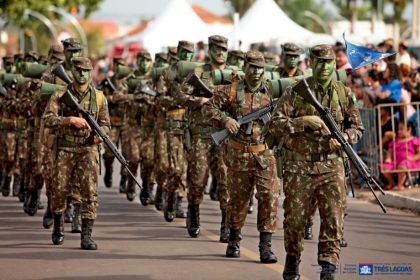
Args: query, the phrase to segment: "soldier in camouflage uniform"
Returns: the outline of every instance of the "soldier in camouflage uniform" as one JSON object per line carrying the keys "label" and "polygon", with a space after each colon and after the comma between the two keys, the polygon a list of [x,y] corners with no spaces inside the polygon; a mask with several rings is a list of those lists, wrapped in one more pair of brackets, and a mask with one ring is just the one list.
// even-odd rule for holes
{"label": "soldier in camouflage uniform", "polygon": [[[98,89],[102,90],[106,97],[107,98],[111,124],[110,139],[116,146],[120,145],[122,149],[124,158],[128,155],[127,148],[122,142],[127,140],[129,137],[127,126],[127,114],[126,114],[128,106],[128,90],[125,78],[123,74],[119,72],[119,66],[123,66],[126,67],[126,64],[122,58],[114,58],[114,66],[115,74],[111,77],[110,81],[105,79],[99,86]],[[105,186],[109,188],[112,187],[112,182],[113,164],[115,157],[111,150],[105,146],[105,152],[103,156],[105,169],[104,182]],[[120,193],[125,193],[125,183],[120,184]],[[115,88],[115,93],[113,89],[109,83],[112,83]]]}
{"label": "soldier in camouflage uniform", "polygon": [[235,67],[240,70],[244,69],[243,68],[244,62],[244,53],[240,50],[232,50],[228,52],[228,56],[226,64],[231,67]]}
{"label": "soldier in camouflage uniform", "polygon": [[168,57],[167,53],[163,52],[160,52],[155,54],[155,59],[153,67],[155,68],[162,67],[168,67]]}
{"label": "soldier in camouflage uniform", "polygon": [[265,65],[268,66],[274,66],[276,63],[275,59],[275,55],[273,53],[266,51],[262,54],[264,55]]}
{"label": "soldier in camouflage uniform", "polygon": [[166,69],[157,84],[157,90],[159,94],[157,105],[157,110],[161,110],[161,114],[165,116],[164,125],[166,141],[166,159],[162,159],[162,165],[166,167],[165,174],[167,181],[164,186],[165,194],[164,217],[167,222],[171,222],[176,218],[186,218],[186,214],[182,209],[182,201],[186,191],[187,164],[188,164],[184,146],[185,137],[184,132],[187,126],[187,122],[186,107],[183,101],[177,99],[182,82],[178,76],[175,60],[179,59],[181,61],[190,62],[194,55],[194,46],[191,42],[182,40],[178,43],[176,59],[172,54],[174,62],[170,68]]}
{"label": "soldier in camouflage uniform", "polygon": [[274,263],[278,261],[271,249],[271,243],[272,233],[276,232],[279,189],[275,159],[272,150],[268,149],[263,131],[263,122],[255,121],[252,125],[252,135],[246,135],[246,126],[241,127],[235,119],[248,114],[266,106],[272,102],[268,89],[268,82],[264,77],[264,57],[260,52],[250,51],[245,54],[245,80],[234,81],[232,85],[217,87],[213,97],[204,106],[205,116],[209,119],[217,121],[226,127],[232,135],[227,144],[225,160],[227,167],[228,188],[229,196],[227,215],[227,224],[230,230],[229,240],[226,252],[226,257],[240,257],[240,251],[241,229],[244,225],[247,213],[248,203],[253,192],[255,185],[257,190],[256,197],[258,201],[258,230],[260,234],[260,240],[259,247],[261,263]]}
{"label": "soldier in camouflage uniform", "polygon": [[[164,70],[162,75],[158,79],[156,85],[157,89],[156,106],[156,125],[155,154],[155,167],[154,172],[157,185],[155,197],[155,206],[158,211],[162,210],[163,206],[163,186],[165,186],[167,180],[166,173],[169,169],[166,124],[166,108],[160,105],[162,101],[166,98],[167,92],[170,88],[172,81],[168,80],[165,81],[165,77],[169,77],[168,72],[170,68],[175,69],[175,65],[179,60],[177,56],[177,47],[169,47],[167,56],[169,64],[168,68]],[[166,87],[165,83],[170,87]]]}
{"label": "soldier in camouflage uniform", "polygon": [[[91,235],[94,222],[97,216],[97,188],[99,172],[99,144],[101,140],[95,133],[84,118],[78,117],[79,113],[75,111],[62,102],[62,98],[65,93],[65,90],[54,93],[50,99],[43,116],[46,127],[60,128],[56,145],[57,149],[56,159],[52,177],[52,209],[54,217],[54,227],[52,235],[53,244],[61,245],[64,240],[63,214],[66,207],[66,199],[74,185],[69,182],[74,179],[79,182],[81,198],[81,215],[82,219],[81,248],[88,250],[97,250],[97,244],[92,240]],[[91,83],[91,72],[93,68],[89,59],[82,57],[72,58],[73,65],[72,70],[74,81],[67,88],[73,95],[82,108],[89,111],[105,133],[109,133],[110,123],[107,102],[102,92],[96,90]]]}
{"label": "soldier in camouflage uniform", "polygon": [[[53,223],[53,216],[51,206],[51,176],[50,172],[52,169],[54,164],[52,159],[53,145],[52,141],[49,141],[54,135],[53,131],[44,127],[42,120],[41,122],[42,115],[46,107],[48,100],[44,99],[39,95],[34,95],[32,111],[35,117],[34,126],[34,137],[40,139],[33,143],[37,146],[33,148],[38,150],[37,155],[34,159],[36,162],[34,165],[33,174],[34,178],[39,178],[38,173],[42,173],[42,178],[45,184],[47,200],[47,205],[46,210],[43,216],[43,227],[47,229],[51,227]],[[48,57],[49,66],[43,74],[41,78],[42,81],[54,84],[65,85],[65,82],[52,73],[52,70],[65,60],[63,44],[55,44],[50,46]],[[78,230],[77,225],[72,223],[72,231]],[[36,186],[42,186],[40,183]]]}
{"label": "soldier in camouflage uniform", "polygon": [[[268,131],[279,141],[284,143],[285,154],[284,179],[284,223],[286,262],[283,274],[283,279],[299,279],[299,270],[300,256],[303,249],[303,238],[305,225],[313,206],[312,197],[316,198],[321,219],[318,249],[318,262],[322,268],[320,279],[334,279],[335,268],[339,262],[340,246],[340,240],[343,234],[342,230],[346,192],[344,180],[345,174],[343,163],[343,151],[338,141],[330,136],[330,132],[314,107],[305,102],[291,84],[286,90],[273,114],[273,118]],[[332,45],[318,45],[310,48],[310,53],[313,76],[307,79],[313,93],[321,104],[329,109],[343,134],[350,144],[354,144],[362,137],[363,127],[353,94],[341,82],[332,80],[332,76],[335,70],[335,55]]]}
{"label": "soldier in camouflage uniform", "polygon": [[298,68],[299,56],[304,53],[304,50],[297,45],[293,43],[285,43],[282,47],[282,59],[284,66],[282,67],[277,67],[272,71],[276,71],[280,73],[280,78],[286,78],[304,75],[304,72]]}

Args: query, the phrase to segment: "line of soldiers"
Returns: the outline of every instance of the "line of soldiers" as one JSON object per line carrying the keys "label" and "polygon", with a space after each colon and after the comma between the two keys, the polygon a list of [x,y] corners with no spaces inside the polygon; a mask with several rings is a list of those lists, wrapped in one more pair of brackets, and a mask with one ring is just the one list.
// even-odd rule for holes
{"label": "line of soldiers", "polygon": [[[149,51],[139,51],[135,69],[128,67],[123,59],[114,57],[114,74],[101,82],[96,90],[91,84],[91,64],[89,59],[82,57],[82,45],[72,38],[50,48],[48,65],[40,80],[53,84],[66,84],[52,71],[61,61],[73,82],[56,91],[46,99],[42,94],[43,83],[33,78],[21,85],[14,79],[8,83],[4,83],[7,93],[1,102],[3,144],[1,152],[2,192],[7,197],[12,174],[22,193],[26,193],[24,211],[33,216],[39,206],[39,192],[44,182],[47,188],[48,206],[44,215],[43,224],[47,228],[54,224],[52,239],[54,244],[62,244],[64,240],[64,220],[72,223],[72,232],[81,232],[81,248],[86,249],[98,249],[91,236],[97,205],[97,181],[99,173],[99,139],[84,118],[61,101],[70,89],[81,106],[93,115],[115,145],[119,145],[132,173],[137,174],[139,167],[142,184],[139,196],[142,205],[154,204],[157,210],[162,210],[165,221],[172,222],[176,218],[185,218],[188,235],[196,239],[200,234],[200,207],[209,176],[212,176],[211,198],[219,201],[221,213],[220,242],[227,243],[226,257],[240,257],[241,230],[244,225],[247,213],[252,212],[254,192],[258,203],[257,229],[260,233],[259,251],[261,263],[274,263],[278,260],[272,249],[272,234],[277,230],[277,211],[281,180],[284,184],[285,234],[286,261],[283,279],[299,279],[300,256],[303,249],[302,239],[312,239],[311,222],[317,208],[321,216],[318,261],[322,268],[321,279],[334,279],[342,241],[346,194],[342,151],[312,105],[305,103],[294,88],[294,79],[305,77],[318,100],[331,110],[347,140],[354,145],[361,136],[363,127],[350,91],[335,77],[335,53],[330,45],[319,45],[310,49],[312,76],[298,69],[299,57],[304,50],[291,42],[282,46],[283,66],[266,64],[270,58],[257,51],[228,51],[227,38],[216,35],[209,37],[208,59],[206,63],[193,62],[194,44],[187,41],[179,41],[178,46],[168,48],[168,53],[156,53],[154,66]],[[239,125],[240,118],[267,106],[279,99],[271,122],[254,121],[248,126]],[[136,196],[136,181],[122,168],[119,189],[132,202]],[[112,187],[113,164],[115,156],[106,146],[103,158],[105,167],[104,182],[106,187]],[[211,134],[225,128],[231,136],[218,146],[212,141]],[[30,124],[29,136],[19,132],[19,118]],[[18,154],[19,141],[33,146],[30,153]],[[6,71],[11,72],[13,64],[4,59]],[[279,81],[287,81],[290,86],[279,89]],[[182,208],[182,202],[186,197],[188,202],[187,213]],[[22,73],[16,60],[16,73]],[[201,83],[193,82],[194,75]],[[22,174],[32,174],[21,179]]]}

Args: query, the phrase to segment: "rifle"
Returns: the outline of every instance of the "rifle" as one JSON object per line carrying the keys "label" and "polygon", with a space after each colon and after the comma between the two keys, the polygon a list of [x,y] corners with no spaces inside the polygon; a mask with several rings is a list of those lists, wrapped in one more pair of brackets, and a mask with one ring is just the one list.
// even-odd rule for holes
{"label": "rifle", "polygon": [[143,85],[139,84],[136,88],[134,94],[144,94],[155,97],[156,95],[156,93],[147,83]]}
{"label": "rifle", "polygon": [[[105,144],[111,151],[124,168],[128,171],[129,174],[138,186],[142,189],[141,185],[136,178],[132,173],[129,168],[129,163],[119,151],[112,141],[110,139],[107,134],[103,131],[99,125],[92,116],[89,111],[82,108],[80,106],[68,88],[64,95],[61,97],[60,101],[67,105],[72,109],[80,113],[92,128],[101,138]],[[63,68],[62,63],[55,68],[52,72],[69,85],[72,81]]]}
{"label": "rifle", "polygon": [[[276,99],[266,106],[258,110],[246,115],[242,117],[238,117],[237,121],[241,126],[247,124],[246,135],[252,135],[252,126],[254,121],[261,120],[266,125],[271,119],[271,113],[278,103],[278,99]],[[212,133],[211,137],[215,144],[218,145],[221,143],[229,136],[230,132],[225,127],[225,129]]]}
{"label": "rifle", "polygon": [[187,83],[193,86],[196,89],[193,91],[193,95],[198,97],[202,97],[211,98],[213,95],[213,91],[207,87],[204,83],[195,73],[192,73],[188,75],[185,81]]}
{"label": "rifle", "polygon": [[306,80],[307,79],[302,79],[294,86],[294,90],[299,93],[303,97],[305,101],[314,106],[320,115],[321,118],[332,133],[332,137],[336,139],[341,145],[344,151],[347,155],[352,164],[354,165],[359,174],[366,183],[367,184],[384,213],[386,213],[386,209],[375,193],[372,186],[373,185],[377,187],[384,196],[385,193],[376,180],[370,173],[366,165],[353,149],[350,144],[346,141],[341,132],[337,124],[331,114],[328,108],[324,108],[314,96]]}
{"label": "rifle", "polygon": [[118,90],[117,89],[112,81],[109,77],[104,78],[100,83],[99,86],[103,87],[102,88],[106,87],[110,89],[113,94],[114,92]]}

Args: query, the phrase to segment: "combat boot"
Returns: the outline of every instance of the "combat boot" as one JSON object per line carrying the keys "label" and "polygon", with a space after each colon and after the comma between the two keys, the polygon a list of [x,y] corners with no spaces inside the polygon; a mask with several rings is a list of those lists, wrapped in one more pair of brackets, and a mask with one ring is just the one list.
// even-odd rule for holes
{"label": "combat boot", "polygon": [[182,205],[183,197],[177,196],[176,201],[176,218],[183,218],[183,219],[187,218],[187,212],[182,209]]}
{"label": "combat boot", "polygon": [[91,236],[93,228],[94,220],[90,219],[82,219],[82,223],[81,240],[81,248],[85,250],[97,250],[97,244],[92,240]]}
{"label": "combat boot", "polygon": [[254,208],[253,195],[252,195],[249,202],[248,210],[248,214],[252,214],[254,210]]}
{"label": "combat boot", "polygon": [[313,238],[312,230],[312,226],[310,225],[306,225],[305,228],[304,235],[304,239],[307,240],[312,240]]}
{"label": "combat boot", "polygon": [[218,201],[218,195],[217,191],[218,189],[217,180],[214,176],[212,179],[209,193],[211,200],[216,201]]}
{"label": "combat boot", "polygon": [[20,189],[21,182],[20,177],[15,175],[13,179],[13,188],[12,186],[13,191],[11,192],[13,192],[13,196],[16,197],[18,196]]}
{"label": "combat boot", "polygon": [[11,176],[4,176],[2,183],[2,195],[5,197],[9,196],[10,192]]}
{"label": "combat boot", "polygon": [[150,202],[149,184],[149,182],[145,180],[143,180],[142,184],[142,188],[139,195],[140,201],[143,206],[147,206]]}
{"label": "combat boot", "polygon": [[222,219],[221,223],[220,234],[219,241],[222,243],[228,243],[229,237],[229,229],[226,225],[226,211],[222,211]]}
{"label": "combat boot", "polygon": [[166,194],[166,201],[164,209],[164,217],[167,222],[171,222],[175,219],[176,215],[175,210],[176,197],[176,193],[174,192],[169,192],[169,190]]}
{"label": "combat boot", "polygon": [[323,280],[333,280],[335,279],[336,267],[335,265],[328,262],[322,261],[320,261],[319,264],[321,267],[320,279]]}
{"label": "combat boot", "polygon": [[48,201],[46,210],[43,217],[43,227],[46,229],[50,228],[52,226],[53,222],[53,216],[51,208],[51,200],[48,196]]}
{"label": "combat boot", "polygon": [[126,197],[128,201],[133,201],[135,199],[136,195],[135,183],[133,179],[131,178],[128,180],[126,192]]}
{"label": "combat boot", "polygon": [[228,257],[235,258],[240,257],[240,241],[242,238],[241,231],[239,230],[233,230],[231,229],[230,231],[228,244],[226,252],[226,256]]}
{"label": "combat boot", "polygon": [[260,257],[260,261],[263,263],[275,263],[277,262],[277,258],[271,249],[271,245],[272,233],[266,232],[260,232],[260,240],[259,247]]}
{"label": "combat boot", "polygon": [[67,197],[67,204],[66,209],[64,213],[64,222],[67,223],[71,223],[73,219],[73,215],[74,207],[70,197]]}
{"label": "combat boot", "polygon": [[54,245],[62,245],[64,240],[64,225],[63,214],[53,214],[54,221],[54,225],[52,235],[52,241]]}
{"label": "combat boot", "polygon": [[300,260],[300,256],[296,256],[287,254],[284,268],[283,273],[283,279],[286,280],[298,280],[300,279],[299,268]]}
{"label": "combat boot", "polygon": [[127,177],[125,175],[121,175],[121,177],[119,187],[119,192],[122,193],[126,193],[127,189]]}
{"label": "combat boot", "polygon": [[29,191],[25,191],[24,198],[23,207],[24,213],[25,213],[29,215],[29,202],[31,198],[31,193]]}
{"label": "combat boot", "polygon": [[105,187],[110,188],[112,187],[112,172],[113,172],[112,168],[106,168],[105,170],[104,181]]}
{"label": "combat boot", "polygon": [[343,238],[341,238],[340,241],[340,247],[343,248],[348,246],[348,242]]}
{"label": "combat boot", "polygon": [[73,220],[72,221],[71,228],[71,232],[74,233],[81,233],[82,228],[81,230],[80,217],[80,204],[74,204]]}
{"label": "combat boot", "polygon": [[199,209],[199,205],[197,204],[198,205],[189,204],[188,206],[187,223],[187,227],[188,233],[191,237],[196,238],[199,236],[200,232],[200,226]]}
{"label": "combat boot", "polygon": [[155,200],[154,199],[155,208],[159,211],[163,210],[162,209],[162,195],[163,191],[161,186],[158,185],[156,189]]}
{"label": "combat boot", "polygon": [[26,192],[24,187],[23,184],[20,184],[19,193],[18,191],[18,196],[19,202],[24,202],[25,200]]}
{"label": "combat boot", "polygon": [[38,209],[39,199],[39,193],[36,189],[36,191],[27,191],[29,199],[28,197],[27,209],[25,212],[30,216],[34,216],[36,213]]}

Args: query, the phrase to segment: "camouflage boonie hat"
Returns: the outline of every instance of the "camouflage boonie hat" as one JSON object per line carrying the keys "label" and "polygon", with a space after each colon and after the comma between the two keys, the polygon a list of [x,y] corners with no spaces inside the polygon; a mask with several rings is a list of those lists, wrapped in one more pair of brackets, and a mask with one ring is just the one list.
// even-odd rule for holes
{"label": "camouflage boonie hat", "polygon": [[310,49],[310,55],[312,58],[329,59],[335,59],[336,57],[334,49],[332,45],[324,44],[320,44],[322,45],[317,45],[311,48]]}
{"label": "camouflage boonie hat", "polygon": [[85,57],[76,57],[71,60],[74,66],[77,68],[85,70],[93,70],[93,68],[90,59]]}
{"label": "camouflage boonie hat", "polygon": [[152,60],[151,55],[148,51],[144,50],[141,51],[137,53],[137,58],[144,58],[150,60]]}
{"label": "camouflage boonie hat", "polygon": [[286,43],[282,45],[282,50],[283,54],[295,55],[299,55],[304,53],[304,50],[294,43]]}
{"label": "camouflage boonie hat", "polygon": [[74,51],[78,51],[83,49],[83,47],[79,41],[78,41],[74,38],[69,38],[61,41],[65,50]]}
{"label": "camouflage boonie hat", "polygon": [[163,52],[158,52],[160,53],[156,53],[155,56],[155,60],[159,58],[162,60],[164,60],[166,63],[168,59],[168,55],[167,54]]}
{"label": "camouflage boonie hat", "polygon": [[270,52],[264,52],[263,55],[265,60],[270,60],[270,61],[274,59],[274,54]]}
{"label": "camouflage boonie hat", "polygon": [[265,66],[265,62],[264,57],[262,53],[258,51],[249,51],[245,53],[245,60],[248,64],[259,67],[263,68]]}
{"label": "camouflage boonie hat", "polygon": [[114,57],[113,60],[113,64],[116,65],[121,65],[126,66],[126,63],[124,59],[120,57]]}
{"label": "camouflage boonie hat", "polygon": [[227,44],[228,40],[226,37],[219,35],[214,35],[209,37],[208,38],[208,42],[209,46],[214,45],[225,49],[226,51],[228,48]]}
{"label": "camouflage boonie hat", "polygon": [[37,52],[33,51],[29,51],[25,52],[24,58],[25,60],[29,58],[31,58],[36,61],[38,61],[39,57],[39,54]]}
{"label": "camouflage boonie hat", "polygon": [[181,48],[186,50],[190,52],[194,52],[194,45],[193,43],[188,41],[182,40],[183,41],[179,41],[177,50]]}
{"label": "camouflage boonie hat", "polygon": [[65,59],[64,53],[64,49],[62,45],[58,44],[54,44],[50,46],[48,54],[50,57],[54,57],[62,61]]}
{"label": "camouflage boonie hat", "polygon": [[239,58],[245,59],[244,53],[240,50],[232,50],[228,52],[228,56],[238,57]]}
{"label": "camouflage boonie hat", "polygon": [[20,53],[16,53],[15,55],[14,53],[14,58],[15,62],[20,59],[21,60],[25,59],[24,58],[24,54]]}
{"label": "camouflage boonie hat", "polygon": [[7,55],[2,58],[4,64],[8,63],[12,64],[14,63],[14,59],[13,56],[9,55]]}

